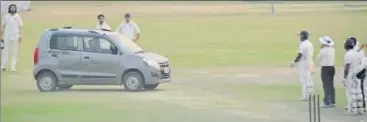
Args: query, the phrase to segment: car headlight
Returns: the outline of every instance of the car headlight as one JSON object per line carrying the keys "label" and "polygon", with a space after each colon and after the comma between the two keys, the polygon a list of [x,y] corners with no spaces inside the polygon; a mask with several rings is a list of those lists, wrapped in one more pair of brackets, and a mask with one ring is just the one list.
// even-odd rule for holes
{"label": "car headlight", "polygon": [[145,63],[149,66],[159,70],[160,68],[160,67],[159,63],[153,60],[149,60],[144,58],[145,59],[143,59]]}

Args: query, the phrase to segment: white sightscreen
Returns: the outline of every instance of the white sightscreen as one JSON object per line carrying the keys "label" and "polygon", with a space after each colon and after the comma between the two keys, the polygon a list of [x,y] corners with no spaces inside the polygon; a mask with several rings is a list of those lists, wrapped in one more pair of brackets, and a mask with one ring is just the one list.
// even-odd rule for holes
{"label": "white sightscreen", "polygon": [[17,6],[18,12],[22,12],[29,11],[31,8],[31,1],[1,1],[1,13],[7,13],[8,11],[8,9],[9,5],[14,4]]}

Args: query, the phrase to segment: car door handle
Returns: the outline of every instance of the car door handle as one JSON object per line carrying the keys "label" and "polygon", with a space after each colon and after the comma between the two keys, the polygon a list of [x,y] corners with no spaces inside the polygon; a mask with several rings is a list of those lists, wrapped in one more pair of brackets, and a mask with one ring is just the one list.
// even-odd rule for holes
{"label": "car door handle", "polygon": [[90,57],[89,56],[85,56],[84,59],[90,59]]}
{"label": "car door handle", "polygon": [[60,53],[65,54],[72,54],[68,51],[63,51]]}
{"label": "car door handle", "polygon": [[57,57],[59,55],[55,54],[50,55],[53,57]]}

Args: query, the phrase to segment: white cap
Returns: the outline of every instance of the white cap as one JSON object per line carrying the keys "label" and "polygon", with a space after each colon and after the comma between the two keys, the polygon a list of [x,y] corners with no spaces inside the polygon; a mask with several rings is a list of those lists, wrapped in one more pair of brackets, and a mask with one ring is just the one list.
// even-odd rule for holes
{"label": "white cap", "polygon": [[319,38],[320,43],[326,45],[331,46],[335,45],[334,44],[332,40],[329,36],[323,36]]}

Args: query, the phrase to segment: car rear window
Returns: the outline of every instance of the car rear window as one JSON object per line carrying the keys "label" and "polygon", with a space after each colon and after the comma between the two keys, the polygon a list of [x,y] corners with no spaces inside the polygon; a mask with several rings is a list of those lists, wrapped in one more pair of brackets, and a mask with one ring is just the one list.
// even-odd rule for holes
{"label": "car rear window", "polygon": [[71,36],[65,35],[54,35],[51,37],[50,44],[50,48],[52,49],[69,50],[78,50],[78,41],[79,37],[70,35]]}

